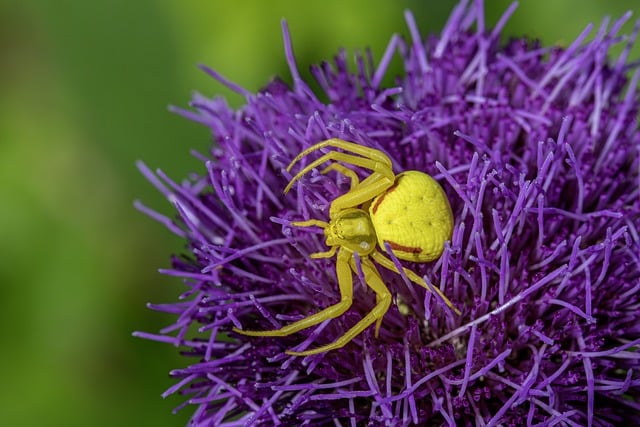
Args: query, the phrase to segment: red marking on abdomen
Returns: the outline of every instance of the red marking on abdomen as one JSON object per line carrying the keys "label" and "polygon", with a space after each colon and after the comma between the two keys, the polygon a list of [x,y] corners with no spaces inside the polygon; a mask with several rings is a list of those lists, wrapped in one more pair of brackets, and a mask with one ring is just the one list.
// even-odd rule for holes
{"label": "red marking on abdomen", "polygon": [[402,245],[392,241],[388,241],[389,245],[391,249],[410,253],[420,253],[422,252],[422,248]]}
{"label": "red marking on abdomen", "polygon": [[372,207],[372,213],[375,214],[379,206],[387,195],[394,190],[395,190],[398,184],[398,180],[396,180],[393,185],[386,190],[383,194],[379,196],[375,203]]}

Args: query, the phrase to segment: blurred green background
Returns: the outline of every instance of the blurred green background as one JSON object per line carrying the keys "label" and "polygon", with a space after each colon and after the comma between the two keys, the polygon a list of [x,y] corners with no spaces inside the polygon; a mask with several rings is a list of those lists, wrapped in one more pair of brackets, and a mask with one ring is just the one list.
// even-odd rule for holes
{"label": "blurred green background", "polygon": [[[412,8],[423,34],[441,30],[454,1],[350,1],[326,0],[322,2],[268,1],[136,0],[0,1],[0,339],[0,426],[184,426],[192,410],[169,413],[181,400],[175,397],[162,400],[159,394],[172,384],[167,371],[186,364],[173,347],[130,337],[133,330],[156,331],[173,319],[147,310],[144,303],[173,301],[182,288],[178,280],[162,277],[156,269],[168,266],[170,253],[180,251],[184,245],[161,226],[134,210],[131,202],[137,198],[171,216],[173,211],[137,171],[133,163],[140,158],[153,168],[160,167],[178,180],[191,171],[203,172],[203,166],[189,155],[190,148],[205,151],[210,141],[207,129],[167,112],[167,104],[186,106],[194,89],[208,95],[225,94],[236,107],[243,101],[198,70],[196,64],[205,63],[253,92],[277,74],[289,78],[282,48],[279,19],[288,19],[300,68],[332,56],[341,46],[352,51],[370,46],[378,60],[393,32],[407,33],[402,10]],[[617,17],[627,10],[640,8],[637,1],[524,0],[506,28],[505,35],[528,35],[565,46],[590,22],[598,23],[607,15]],[[486,18],[493,25],[510,1],[487,1]]]}

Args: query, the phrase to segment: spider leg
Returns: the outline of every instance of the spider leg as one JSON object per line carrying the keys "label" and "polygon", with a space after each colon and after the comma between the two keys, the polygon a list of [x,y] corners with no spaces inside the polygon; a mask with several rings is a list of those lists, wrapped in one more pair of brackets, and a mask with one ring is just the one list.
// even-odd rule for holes
{"label": "spider leg", "polygon": [[334,256],[338,247],[339,246],[332,246],[330,250],[322,252],[318,252],[310,254],[310,258],[316,259],[323,258],[330,258]]}
{"label": "spider leg", "polygon": [[331,202],[329,215],[332,219],[336,214],[342,210],[361,205],[371,200],[382,193],[393,185],[395,178],[381,175],[374,172],[366,178],[354,189],[338,197]]}
{"label": "spider leg", "polygon": [[291,170],[294,164],[307,155],[325,147],[336,147],[348,152],[354,153],[381,163],[387,164],[390,169],[392,166],[391,162],[388,156],[379,150],[357,144],[352,142],[348,142],[337,138],[332,138],[316,144],[300,152],[291,162],[287,167],[287,171]]}
{"label": "spider leg", "polygon": [[[330,225],[323,221],[315,219],[311,219],[304,221],[294,221],[290,222],[291,225],[299,227],[311,227],[316,226],[324,229]],[[323,252],[319,252],[311,254],[310,257],[315,259],[320,258],[330,258],[335,255],[338,246],[333,246],[330,250]]]}
{"label": "spider leg", "polygon": [[341,300],[337,303],[326,308],[314,314],[276,330],[261,331],[233,329],[233,331],[243,335],[254,336],[287,336],[299,331],[316,325],[326,320],[340,316],[351,306],[353,293],[351,268],[349,266],[349,260],[352,256],[350,252],[344,251],[339,251],[336,263],[336,272],[341,296]]}
{"label": "spider leg", "polygon": [[311,220],[301,221],[293,221],[289,223],[292,225],[298,227],[309,227],[316,226],[324,229],[325,228],[329,225],[328,223],[320,220],[314,219],[309,219]]}
{"label": "spider leg", "polygon": [[285,195],[290,190],[294,183],[311,170],[328,161],[337,161],[371,170],[375,176],[375,174],[381,175],[390,181],[389,187],[393,184],[395,177],[391,165],[386,163],[383,163],[373,159],[357,156],[341,152],[330,151],[307,165],[292,178],[284,189]]}
{"label": "spider leg", "polygon": [[360,181],[355,171],[338,163],[332,163],[325,168],[319,173],[325,174],[333,170],[351,179],[350,190],[352,190],[357,187]]}
{"label": "spider leg", "polygon": [[[456,308],[448,298],[444,295],[440,289],[434,286],[430,288],[421,277],[411,270],[403,267],[404,274],[414,283],[426,289],[430,292],[435,291],[448,307],[452,309],[457,315],[461,314],[460,310]],[[377,250],[370,254],[374,261],[375,261],[382,266],[400,275],[400,272],[394,263],[382,253]]]}
{"label": "spider leg", "polygon": [[[392,296],[382,280],[375,267],[368,258],[363,258],[361,264],[362,270],[367,284],[376,294],[377,304],[366,316],[344,334],[332,343],[309,350],[300,352],[292,351],[287,351],[288,354],[301,356],[305,356],[329,351],[341,348],[351,341],[373,323],[376,322],[376,337],[383,317],[390,305]],[[355,273],[356,267],[353,259],[350,263],[351,268]]]}

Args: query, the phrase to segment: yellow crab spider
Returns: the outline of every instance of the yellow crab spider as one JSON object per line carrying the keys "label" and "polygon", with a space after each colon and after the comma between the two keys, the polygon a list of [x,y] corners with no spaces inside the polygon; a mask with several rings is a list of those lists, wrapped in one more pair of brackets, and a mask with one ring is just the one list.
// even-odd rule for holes
{"label": "yellow crab spider", "polygon": [[[320,172],[335,171],[351,179],[350,190],[332,201],[329,210],[329,222],[313,219],[290,223],[298,227],[319,227],[323,229],[328,251],[311,254],[311,258],[330,258],[336,255],[336,274],[341,296],[340,301],[314,314],[276,330],[259,331],[234,329],[237,333],[252,336],[287,336],[341,315],[351,307],[353,296],[353,274],[358,274],[355,254],[360,258],[360,267],[366,283],[376,293],[376,305],[364,318],[332,343],[305,351],[287,351],[288,354],[306,356],[341,348],[375,322],[375,337],[377,337],[382,320],[391,303],[392,297],[373,262],[400,275],[395,263],[377,248],[385,250],[385,241],[398,259],[415,262],[428,262],[439,258],[443,251],[445,242],[451,238],[453,226],[453,216],[449,202],[442,188],[431,176],[418,171],[408,171],[395,175],[389,157],[379,150],[334,138],[316,144],[298,154],[288,166],[288,172],[301,159],[311,153],[325,147],[339,148],[344,152],[332,150],[310,163],[294,176],[283,191],[286,195],[294,183],[311,170],[327,162],[332,162]],[[402,267],[403,272],[409,280],[429,291],[435,291],[454,312],[461,314],[439,289],[428,287],[422,278],[409,269]],[[370,170],[371,174],[361,181],[354,171],[345,164]]]}

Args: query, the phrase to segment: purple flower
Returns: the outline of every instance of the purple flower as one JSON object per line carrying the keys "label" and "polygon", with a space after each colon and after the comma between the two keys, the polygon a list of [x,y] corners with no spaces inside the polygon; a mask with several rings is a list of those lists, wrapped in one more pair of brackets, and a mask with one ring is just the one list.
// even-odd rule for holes
{"label": "purple flower", "polygon": [[[286,56],[293,78],[293,88],[276,79],[255,95],[204,67],[207,73],[246,97],[246,104],[234,111],[221,99],[194,98],[190,109],[177,112],[210,128],[215,143],[208,154],[197,154],[207,167],[181,184],[140,164],[142,172],[177,207],[177,219],[166,218],[140,204],[136,206],[188,241],[188,251],[162,273],[182,278],[186,289],[177,303],[150,306],[177,319],[159,334],[139,333],[135,335],[180,346],[189,366],[170,372],[177,382],[164,395],[180,392],[195,409],[192,425],[339,425],[564,425],[575,426],[640,424],[640,133],[638,129],[638,68],[626,58],[637,33],[617,34],[629,14],[609,26],[607,21],[593,33],[591,25],[567,48],[545,47],[529,39],[500,40],[502,27],[515,8],[511,6],[493,29],[484,28],[482,1],[469,6],[464,1],[456,7],[441,34],[422,39],[411,14],[406,14],[411,41],[394,35],[382,59],[376,64],[370,55],[356,56],[357,72],[348,71],[346,53],[311,69],[324,94],[314,95],[297,71],[287,27],[283,25]],[[384,318],[378,339],[372,326],[341,349],[307,357],[286,356],[285,349],[306,349],[333,341],[375,306],[375,295],[354,277],[354,305],[345,315],[287,337],[247,337],[232,332],[233,327],[261,330],[279,328],[338,301],[334,259],[310,259],[309,254],[327,250],[321,234],[289,225],[291,221],[314,218],[326,220],[330,201],[349,190],[349,180],[334,173],[305,175],[287,196],[281,193],[292,175],[283,168],[304,148],[333,137],[380,149],[391,157],[395,171],[420,170],[432,175],[448,193],[455,219],[453,236],[439,261],[423,264],[404,263],[451,299],[463,314],[456,315],[423,289],[384,269],[379,270],[396,301]],[[392,56],[401,56],[405,71],[390,88],[381,84]],[[621,55],[612,58],[610,47],[623,43]]]}

